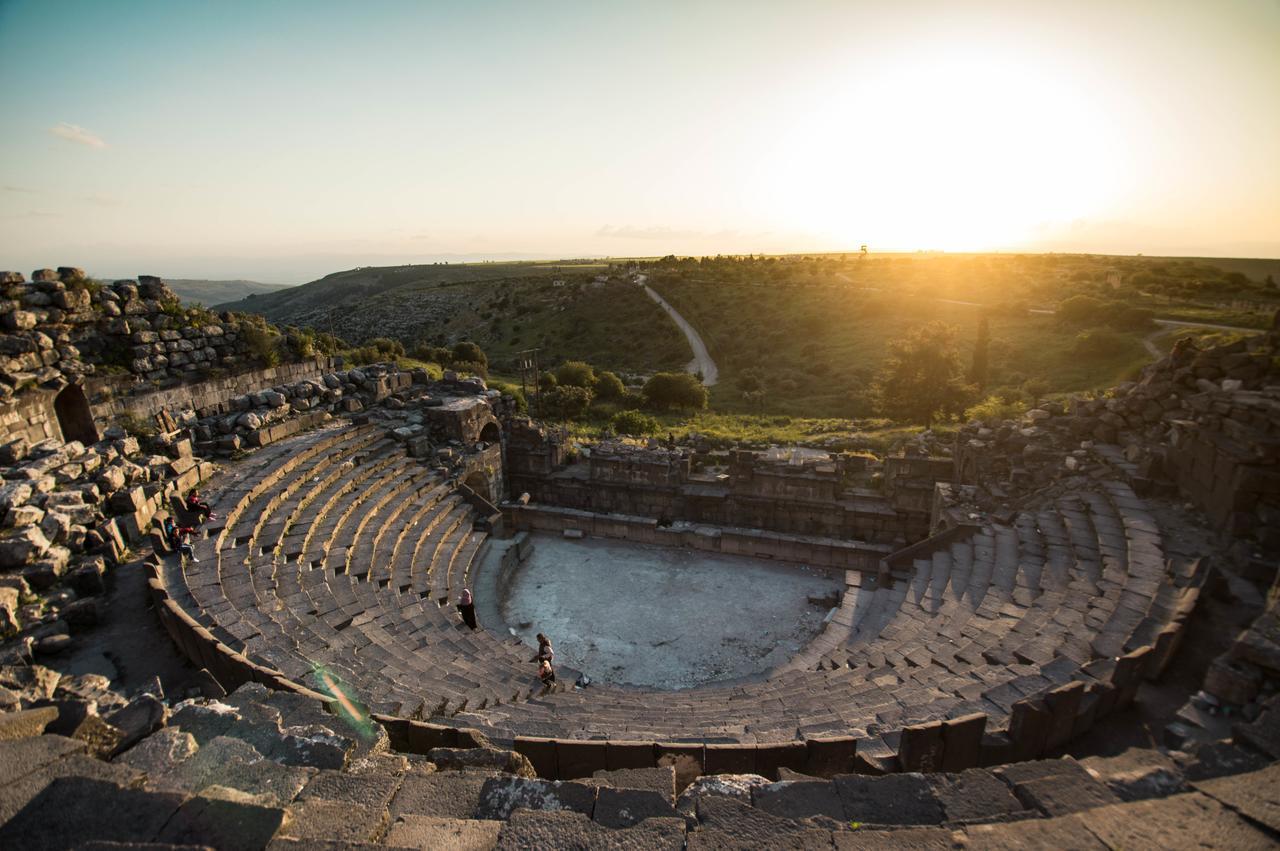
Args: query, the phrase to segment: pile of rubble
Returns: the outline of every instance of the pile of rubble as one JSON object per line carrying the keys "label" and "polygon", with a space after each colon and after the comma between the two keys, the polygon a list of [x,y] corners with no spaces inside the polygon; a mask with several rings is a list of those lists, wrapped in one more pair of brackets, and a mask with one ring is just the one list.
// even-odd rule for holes
{"label": "pile of rubble", "polygon": [[0,447],[3,479],[0,485],[0,638],[4,639],[1,656],[8,661],[26,661],[37,655],[61,653],[70,646],[74,632],[93,626],[99,619],[98,597],[104,592],[106,573],[121,561],[129,544],[144,538],[155,514],[212,473],[212,465],[194,458],[189,440],[157,438],[143,443],[118,428],[110,428],[99,443],[86,446],[74,440],[65,444],[50,440],[29,447],[19,439]]}
{"label": "pile of rubble", "polygon": [[1280,478],[1270,471],[1280,459],[1280,329],[1202,351],[1183,339],[1170,355],[1146,368],[1138,381],[1119,385],[1103,396],[1044,402],[1017,421],[969,422],[957,432],[955,450],[961,481],[978,484],[999,499],[1018,497],[1072,475],[1111,473],[1126,479],[1140,489],[1180,486],[1208,515],[1217,528],[1237,538],[1253,538],[1268,551],[1280,551]]}

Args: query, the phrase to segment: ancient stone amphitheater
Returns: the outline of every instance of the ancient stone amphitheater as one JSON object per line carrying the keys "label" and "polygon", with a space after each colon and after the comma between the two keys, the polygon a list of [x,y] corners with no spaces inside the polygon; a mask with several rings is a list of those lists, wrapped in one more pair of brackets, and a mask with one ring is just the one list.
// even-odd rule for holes
{"label": "ancient stone amphitheater", "polygon": [[[183,376],[171,387],[94,383],[92,367],[14,383],[6,423],[3,560],[8,604],[0,727],[0,847],[108,847],[107,842],[238,848],[878,847],[1273,848],[1280,834],[1280,655],[1276,651],[1276,556],[1280,548],[1280,337],[1275,332],[1211,351],[1184,347],[1104,397],[1045,403],[1020,422],[971,423],[945,444],[928,440],[886,460],[604,443],[576,452],[561,433],[515,416],[514,405],[476,379],[403,372],[390,365],[345,370],[324,359],[219,377]],[[577,672],[561,667],[559,687],[548,692],[535,677],[531,648],[498,622],[467,629],[455,604],[462,587],[506,589],[542,536],[594,537],[802,563],[840,575],[844,590],[817,637],[763,675],[680,690],[574,683]],[[161,678],[132,687],[60,662],[69,640],[126,659],[110,628],[130,570],[151,607],[129,629],[163,628],[189,667],[168,696]],[[69,335],[65,316],[40,311],[77,285],[77,269],[5,279],[15,335]],[[198,527],[192,559],[171,552],[156,526],[166,515],[194,525],[179,497],[197,483],[218,513]],[[158,421],[148,446],[107,426],[123,416]],[[100,561],[110,595],[83,578]],[[166,340],[126,327],[140,349]]]}

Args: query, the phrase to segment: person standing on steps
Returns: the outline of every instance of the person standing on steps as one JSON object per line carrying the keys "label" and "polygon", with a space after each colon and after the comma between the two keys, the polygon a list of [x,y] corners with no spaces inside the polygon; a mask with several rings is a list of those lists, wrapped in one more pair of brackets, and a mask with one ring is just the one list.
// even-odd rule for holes
{"label": "person standing on steps", "polygon": [[543,662],[550,664],[554,662],[554,650],[549,639],[543,633],[538,633],[536,637],[539,645],[537,653],[532,661]]}
{"label": "person standing on steps", "polygon": [[478,627],[472,593],[469,589],[464,588],[461,594],[457,605],[462,616],[463,620],[470,629],[476,630]]}

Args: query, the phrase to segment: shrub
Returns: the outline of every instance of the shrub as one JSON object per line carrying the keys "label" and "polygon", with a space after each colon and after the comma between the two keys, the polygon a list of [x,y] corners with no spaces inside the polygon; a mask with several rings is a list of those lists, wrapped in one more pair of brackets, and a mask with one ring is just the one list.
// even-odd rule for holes
{"label": "shrub", "polygon": [[558,386],[558,382],[554,373],[547,372],[540,375],[538,379],[538,384],[540,391],[545,392],[552,390]]}
{"label": "shrub", "polygon": [[367,344],[377,350],[381,356],[388,360],[392,360],[405,355],[405,349],[403,344],[397,340],[385,337],[380,337],[369,340]]}
{"label": "shrub", "polygon": [[590,389],[594,386],[596,379],[594,369],[587,363],[580,361],[566,361],[559,366],[554,373],[560,386],[571,386]]}
{"label": "shrub", "polygon": [[464,341],[455,344],[452,348],[451,353],[453,362],[481,363],[487,366],[488,360],[485,354],[477,344],[468,341]]}
{"label": "shrub", "polygon": [[528,403],[523,389],[518,385],[505,382],[496,381],[494,382],[489,382],[489,388],[497,390],[502,394],[511,396],[515,401],[518,413],[525,414],[528,410]]}
{"label": "shrub", "polygon": [[1021,416],[1027,409],[1026,401],[1020,399],[997,395],[989,395],[982,401],[966,409],[963,416],[967,420],[978,420],[988,422],[1006,419],[1014,419]]}
{"label": "shrub", "polygon": [[635,436],[643,436],[657,433],[659,429],[659,422],[653,417],[638,411],[622,411],[613,415],[609,424],[616,433]]}
{"label": "shrub", "polygon": [[426,341],[421,341],[414,346],[412,353],[415,358],[422,361],[434,363],[446,366],[452,362],[452,353],[447,347],[437,347]]}
{"label": "shrub", "polygon": [[1047,380],[1040,378],[1033,378],[1025,381],[1022,386],[1022,391],[1030,400],[1032,405],[1038,405],[1042,398],[1049,390],[1051,385]]}
{"label": "shrub", "polygon": [[281,340],[280,335],[265,325],[248,325],[242,332],[243,338],[251,355],[265,366],[276,366],[280,361],[280,354],[279,347]]}
{"label": "shrub", "polygon": [[695,377],[687,373],[662,372],[656,374],[645,383],[642,393],[650,406],[660,410],[679,409],[701,409],[707,406],[707,391]]}
{"label": "shrub", "polygon": [[288,347],[297,358],[311,358],[316,354],[315,333],[309,329],[289,329],[286,338]]}
{"label": "shrub", "polygon": [[1110,302],[1105,305],[1104,322],[1113,328],[1131,330],[1140,330],[1152,327],[1154,314],[1148,309],[1131,307],[1118,302]]}
{"label": "shrub", "polygon": [[1058,317],[1067,322],[1078,324],[1083,324],[1097,321],[1104,313],[1106,305],[1098,299],[1088,295],[1076,295],[1064,300],[1058,305],[1057,312]]}
{"label": "shrub", "polygon": [[594,389],[596,397],[603,400],[616,400],[624,398],[626,390],[621,380],[614,372],[604,371],[597,376]]}
{"label": "shrub", "polygon": [[127,411],[117,416],[117,424],[130,435],[139,438],[148,438],[155,437],[158,433],[158,429],[154,422],[144,417],[139,416]]}
{"label": "shrub", "polygon": [[543,393],[541,399],[541,415],[549,419],[572,420],[577,419],[586,413],[591,403],[591,392],[585,388],[570,386],[560,386]]}
{"label": "shrub", "polygon": [[482,362],[455,361],[449,368],[460,374],[474,375],[487,379],[488,375],[487,364]]}

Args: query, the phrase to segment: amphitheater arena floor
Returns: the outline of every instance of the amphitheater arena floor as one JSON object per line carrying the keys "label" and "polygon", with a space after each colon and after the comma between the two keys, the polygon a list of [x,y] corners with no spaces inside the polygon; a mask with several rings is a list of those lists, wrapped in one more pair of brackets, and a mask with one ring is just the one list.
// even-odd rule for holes
{"label": "amphitheater arena floor", "polygon": [[501,610],[507,625],[532,647],[536,633],[545,632],[552,640],[560,663],[581,670],[600,682],[670,689],[759,675],[788,659],[819,634],[836,592],[843,587],[843,575],[801,565],[776,563],[758,559],[595,539],[573,540],[535,534],[533,552],[511,584]]}

